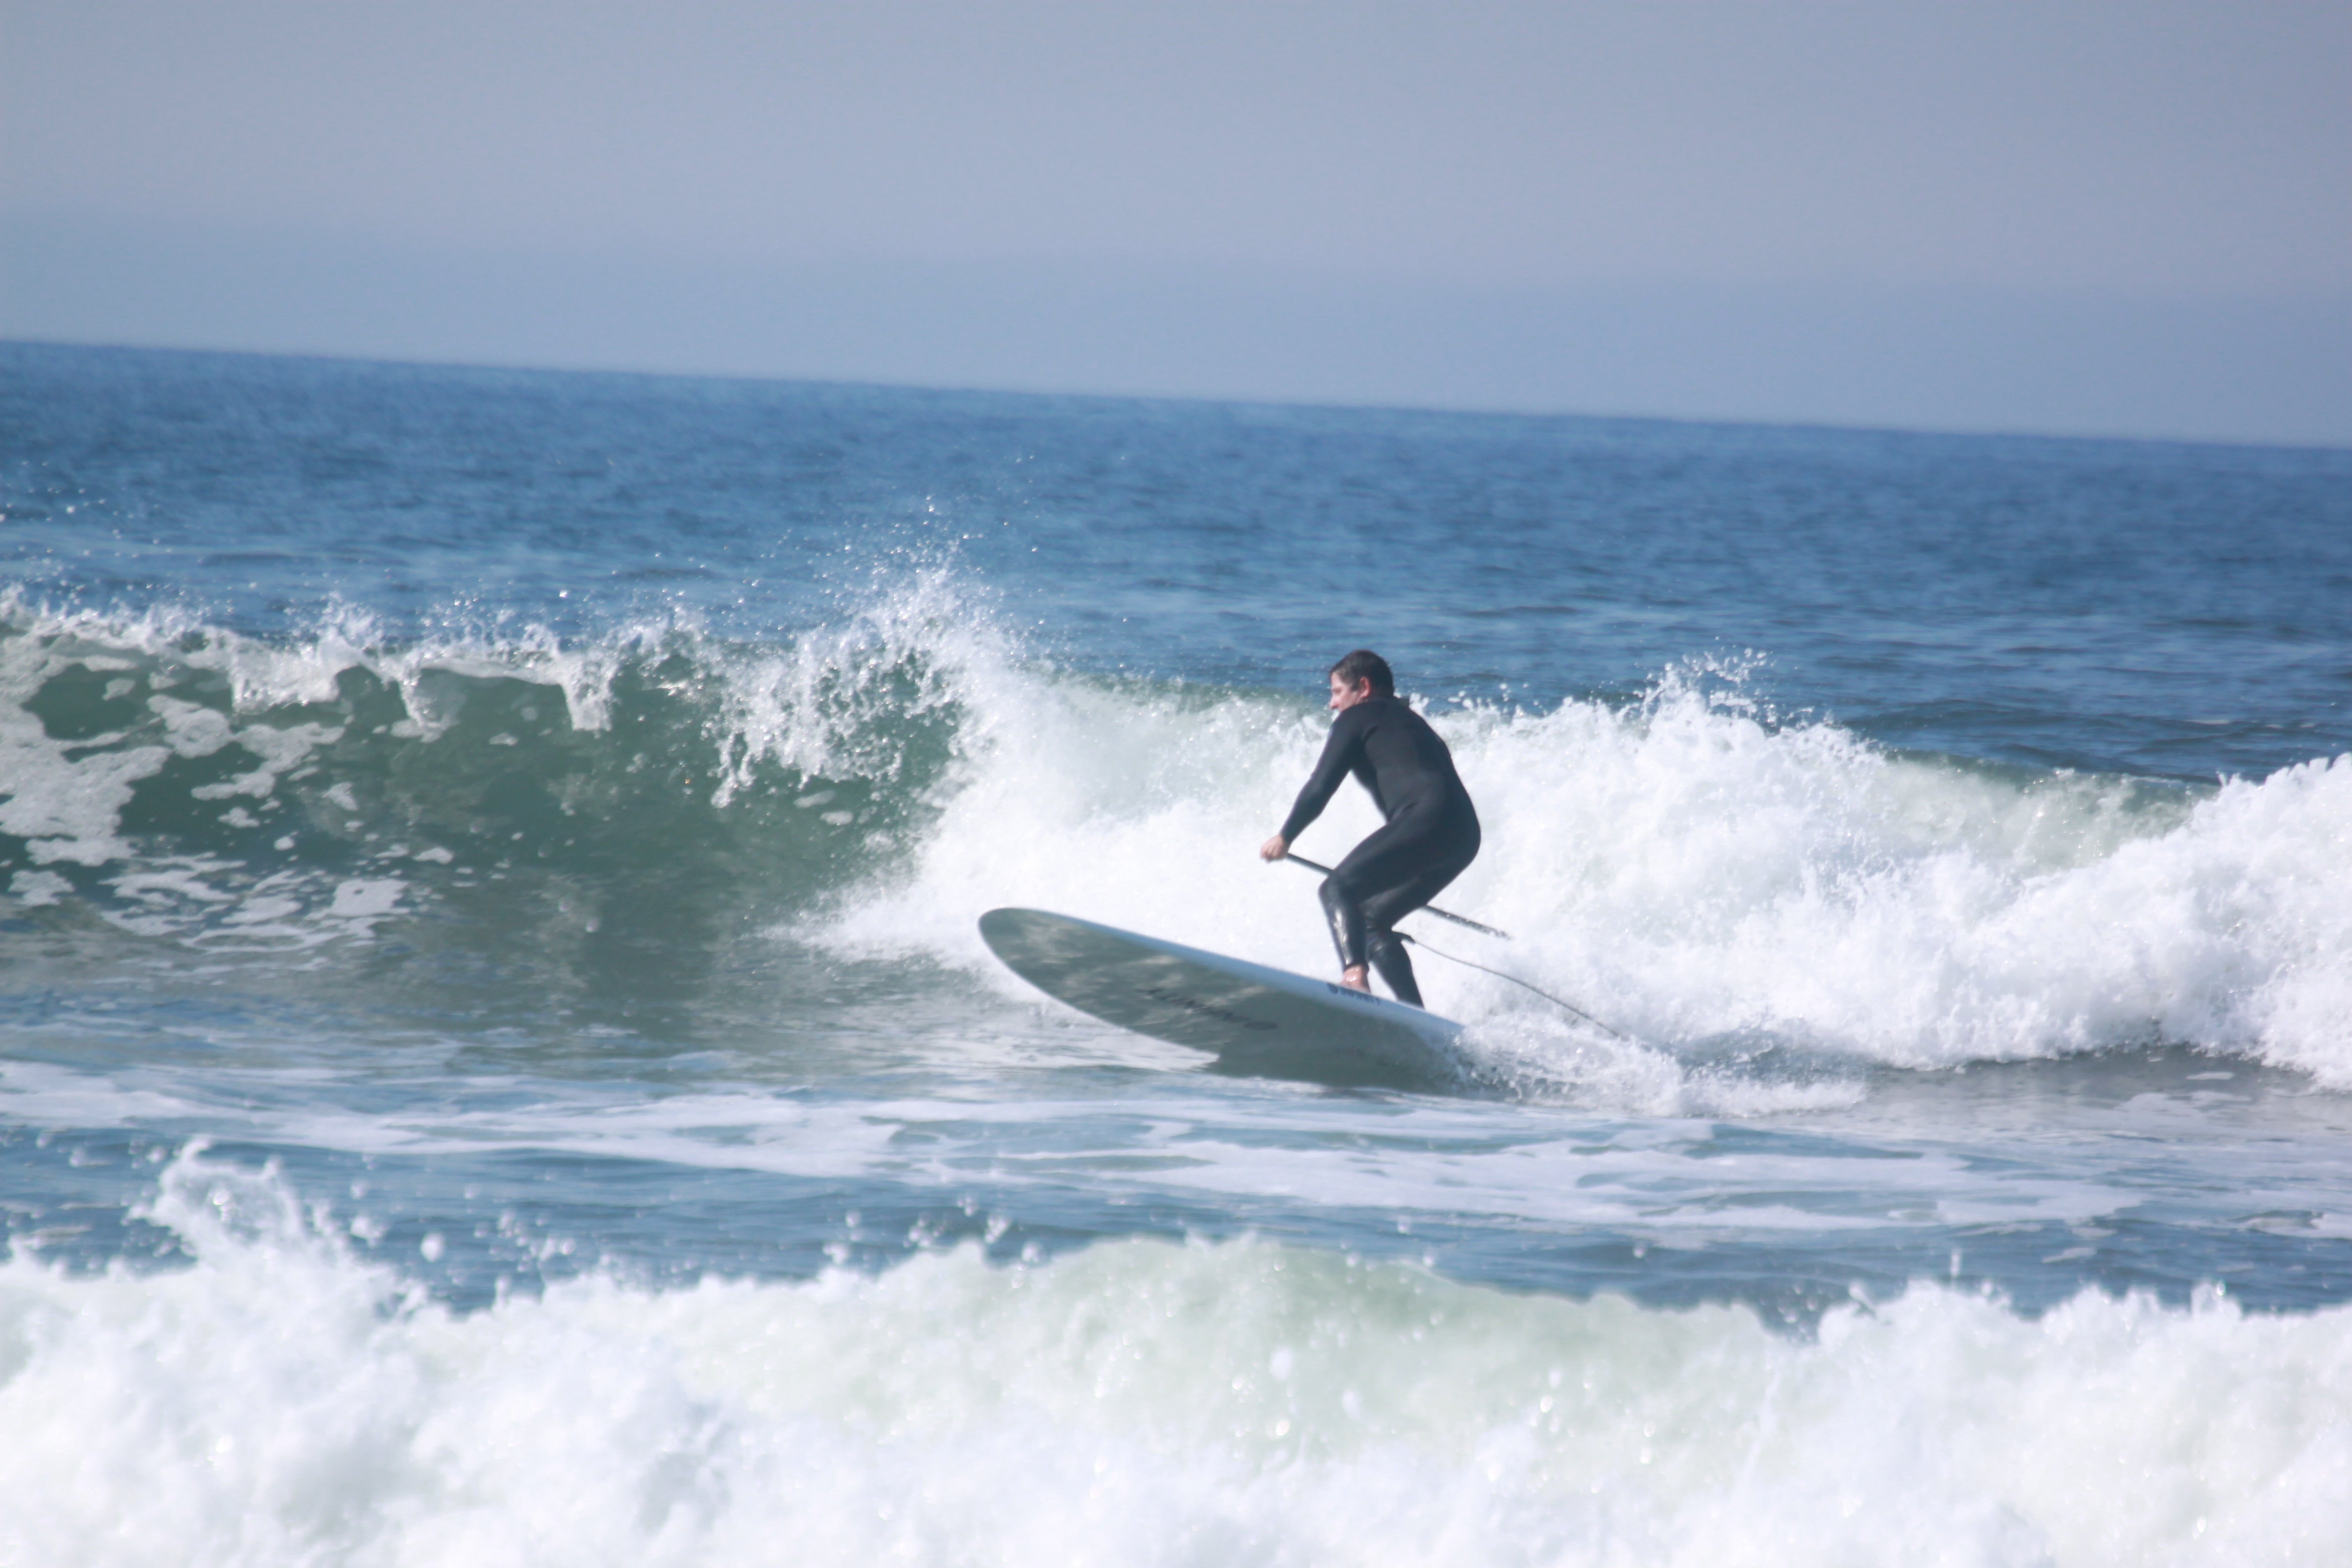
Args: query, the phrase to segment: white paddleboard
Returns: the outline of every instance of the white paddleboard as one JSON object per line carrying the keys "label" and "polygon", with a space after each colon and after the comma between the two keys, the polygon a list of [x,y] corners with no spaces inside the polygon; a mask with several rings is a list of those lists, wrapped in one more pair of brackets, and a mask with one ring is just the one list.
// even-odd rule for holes
{"label": "white paddleboard", "polygon": [[1236,1075],[1290,1079],[1337,1086],[1441,1088],[1460,1079],[1454,1041],[1462,1026],[1426,1011],[1324,981],[1052,912],[1004,907],[982,915],[978,927],[986,944],[1015,973],[1049,994],[1099,1019],[1148,1036],[1216,1054],[1215,1070]]}

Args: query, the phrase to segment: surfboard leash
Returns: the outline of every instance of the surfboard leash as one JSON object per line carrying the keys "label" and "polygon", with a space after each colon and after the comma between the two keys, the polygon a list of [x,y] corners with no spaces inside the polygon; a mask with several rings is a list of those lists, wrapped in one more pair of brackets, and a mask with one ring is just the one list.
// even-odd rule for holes
{"label": "surfboard leash", "polygon": [[1632,1037],[1567,1002],[1517,977],[1430,946],[1421,940],[1402,931],[1394,931],[1395,935],[1408,943],[1432,954],[1510,982],[1526,989],[1610,1035],[1628,1043],[1634,1043]]}

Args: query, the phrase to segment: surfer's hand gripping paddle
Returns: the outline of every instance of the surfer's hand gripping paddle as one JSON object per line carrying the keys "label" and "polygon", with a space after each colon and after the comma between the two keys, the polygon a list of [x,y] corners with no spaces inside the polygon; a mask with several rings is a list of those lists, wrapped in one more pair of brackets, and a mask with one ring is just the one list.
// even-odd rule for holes
{"label": "surfer's hand gripping paddle", "polygon": [[[1423,905],[1419,910],[1486,935],[1510,941],[1509,933],[1430,905]],[[1326,876],[1332,874],[1332,868],[1292,853],[1286,853],[1284,858],[1311,870]]]}

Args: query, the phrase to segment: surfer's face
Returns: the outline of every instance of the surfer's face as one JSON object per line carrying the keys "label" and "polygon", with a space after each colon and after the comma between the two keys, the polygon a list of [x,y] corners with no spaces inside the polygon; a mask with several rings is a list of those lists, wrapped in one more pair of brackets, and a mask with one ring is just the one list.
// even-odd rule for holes
{"label": "surfer's face", "polygon": [[1340,675],[1335,672],[1329,676],[1330,696],[1328,706],[1331,710],[1342,711],[1370,697],[1372,693],[1369,679],[1360,679],[1352,688],[1347,685]]}

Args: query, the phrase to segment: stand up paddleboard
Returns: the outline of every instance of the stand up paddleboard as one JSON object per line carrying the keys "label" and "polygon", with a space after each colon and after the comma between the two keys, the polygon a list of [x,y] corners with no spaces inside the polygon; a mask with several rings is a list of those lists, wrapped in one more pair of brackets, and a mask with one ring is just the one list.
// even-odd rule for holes
{"label": "stand up paddleboard", "polygon": [[1454,1041],[1462,1026],[1419,1008],[1351,990],[1346,986],[1047,911],[1006,908],[987,911],[978,921],[982,940],[1013,972],[1056,999],[1115,1026],[1217,1055],[1213,1070],[1234,1075],[1281,1078],[1343,1087],[1436,1088],[1459,1080]]}

